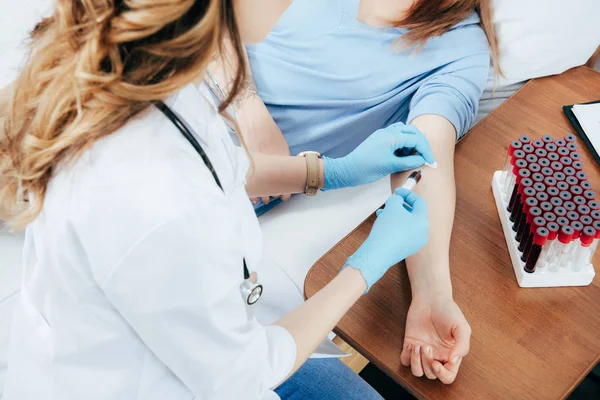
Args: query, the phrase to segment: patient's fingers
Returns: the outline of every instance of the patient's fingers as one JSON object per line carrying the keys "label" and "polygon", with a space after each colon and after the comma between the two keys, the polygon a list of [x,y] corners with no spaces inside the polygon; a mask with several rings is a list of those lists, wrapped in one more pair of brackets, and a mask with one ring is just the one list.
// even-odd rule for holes
{"label": "patient's fingers", "polygon": [[438,379],[434,372],[432,364],[434,360],[433,357],[433,352],[430,346],[425,346],[422,350],[422,358],[421,356],[422,366],[425,374],[428,379]]}
{"label": "patient's fingers", "polygon": [[415,345],[412,352],[411,353],[411,370],[414,376],[420,377],[423,376],[423,370],[421,362],[421,346],[419,345]]}
{"label": "patient's fingers", "polygon": [[453,383],[457,375],[462,359],[461,357],[456,363],[447,363],[443,365],[438,361],[433,361],[433,368],[434,372],[441,382],[445,384],[449,384]]}
{"label": "patient's fingers", "polygon": [[405,345],[401,353],[401,361],[402,365],[406,367],[410,366],[411,354],[413,345],[409,344]]}

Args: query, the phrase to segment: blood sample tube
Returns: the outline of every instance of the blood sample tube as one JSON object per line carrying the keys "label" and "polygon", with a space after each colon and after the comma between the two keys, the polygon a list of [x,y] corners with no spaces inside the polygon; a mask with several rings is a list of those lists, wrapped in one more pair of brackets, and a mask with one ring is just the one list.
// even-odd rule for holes
{"label": "blood sample tube", "polygon": [[550,162],[547,158],[538,158],[538,163],[542,168],[547,167],[549,167],[551,163]]}
{"label": "blood sample tube", "polygon": [[559,189],[553,186],[549,187],[546,190],[551,199],[552,198],[558,196],[560,192]]}
{"label": "blood sample tube", "polygon": [[563,164],[558,161],[555,161],[551,162],[551,167],[555,172],[560,171],[563,169]]}
{"label": "blood sample tube", "polygon": [[583,194],[584,190],[579,186],[571,186],[570,189],[570,193],[574,196],[572,197],[580,196]]}
{"label": "blood sample tube", "polygon": [[542,227],[536,230],[533,236],[533,243],[530,250],[525,263],[525,272],[529,273],[533,273],[543,247],[546,244],[549,233],[547,229]]}
{"label": "blood sample tube", "polygon": [[579,181],[575,176],[567,176],[565,180],[570,186],[578,185]]}
{"label": "blood sample tube", "polygon": [[596,193],[594,191],[590,190],[586,190],[583,195],[589,201],[594,200],[596,197]]}
{"label": "blood sample tube", "polygon": [[591,247],[591,253],[594,254],[598,245],[598,244],[600,241],[600,221],[594,221],[592,225],[593,227],[596,231],[595,239],[594,242]]}
{"label": "blood sample tube", "polygon": [[595,229],[591,227],[585,227],[580,237],[580,246],[576,250],[573,255],[573,261],[571,265],[571,269],[575,272],[579,272],[586,266],[590,263],[592,254],[591,247],[594,241],[596,233]]}
{"label": "blood sample tube", "polygon": [[524,144],[529,144],[531,141],[530,137],[526,135],[521,135],[518,140]]}
{"label": "blood sample tube", "polygon": [[527,241],[532,234],[531,229],[534,223],[534,218],[541,217],[542,213],[541,209],[538,207],[531,207],[528,214],[526,216],[526,223],[524,231],[522,233],[521,241],[519,249],[522,253],[526,245]]}
{"label": "blood sample tube", "polygon": [[556,239],[560,228],[559,225],[554,222],[547,222],[546,228],[549,232],[546,244],[543,246],[542,251],[535,266],[536,269],[543,268],[548,264],[549,259],[549,255],[551,254],[553,247],[557,241]]}
{"label": "blood sample tube", "polygon": [[580,222],[585,226],[593,226],[593,222],[594,222],[591,216],[587,215],[582,215],[580,219]]}
{"label": "blood sample tube", "polygon": [[570,176],[574,176],[576,173],[575,169],[570,166],[568,166],[562,169],[564,170],[562,171],[567,177]]}
{"label": "blood sample tube", "polygon": [[525,159],[528,163],[529,164],[537,163],[538,161],[538,157],[534,154],[527,154],[525,158]]}
{"label": "blood sample tube", "polygon": [[579,195],[580,196],[574,196],[573,201],[576,205],[583,205],[587,203],[587,201],[583,196]]}
{"label": "blood sample tube", "polygon": [[557,217],[553,212],[549,211],[547,212],[545,212],[542,217],[548,222],[555,222],[557,218]]}
{"label": "blood sample tube", "polygon": [[[538,172],[536,172],[531,175],[531,179],[535,182],[543,182],[545,178],[546,177],[542,174]],[[536,165],[535,163],[534,165]]]}
{"label": "blood sample tube", "polygon": [[547,154],[547,151],[543,148],[536,148],[534,154],[539,158],[537,159],[546,158]]}
{"label": "blood sample tube", "polygon": [[551,162],[559,161],[560,157],[556,152],[548,152],[547,157]]}
{"label": "blood sample tube", "polygon": [[[534,153],[535,149],[531,144],[524,144],[522,148],[523,151],[528,154],[533,153]],[[568,148],[567,150],[567,154],[569,154]]]}
{"label": "blood sample tube", "polygon": [[547,134],[545,135],[543,135],[541,139],[546,145],[550,143],[553,143],[553,137],[551,135]]}
{"label": "blood sample tube", "polygon": [[576,177],[580,182],[587,181],[588,176],[586,172],[584,171],[576,171]]}
{"label": "blood sample tube", "polygon": [[545,144],[544,143],[542,140],[537,139],[537,140],[532,141],[531,144],[532,144],[534,148],[543,148]]}
{"label": "blood sample tube", "polygon": [[550,200],[554,208],[560,207],[563,205],[563,201],[558,197],[552,197]]}
{"label": "blood sample tube", "polygon": [[600,203],[595,200],[591,200],[593,201],[588,202],[588,204],[587,204],[591,211],[600,209]]}
{"label": "blood sample tube", "polygon": [[541,217],[535,217],[530,225],[530,227],[527,237],[524,233],[523,238],[523,242],[525,242],[524,248],[522,254],[521,261],[526,262],[530,254],[529,253],[531,249],[533,242],[534,235],[537,229],[546,225],[546,221]]}
{"label": "blood sample tube", "polygon": [[512,171],[512,167],[511,160],[514,156],[514,152],[522,148],[523,144],[520,140],[516,140],[509,143],[507,155],[504,165],[501,176],[501,182],[505,184],[507,175]]}
{"label": "blood sample tube", "polygon": [[595,209],[591,211],[590,216],[596,221],[600,220],[600,210],[597,210]]}
{"label": "blood sample tube", "polygon": [[564,139],[566,143],[572,143],[576,141],[576,136],[573,134],[567,134]]}
{"label": "blood sample tube", "polygon": [[572,195],[570,192],[566,191],[561,191],[559,194],[559,199],[560,197],[562,201],[563,199],[563,202],[569,201],[572,199]]}
{"label": "blood sample tube", "polygon": [[567,210],[563,207],[557,207],[554,209],[554,213],[558,216],[556,217],[565,217],[567,213]]}
{"label": "blood sample tube", "polygon": [[542,182],[534,182],[533,187],[536,191],[537,192],[544,192],[546,191],[546,187],[544,183]]}
{"label": "blood sample tube", "polygon": [[564,147],[566,146],[567,142],[563,139],[559,139],[555,140],[555,143],[559,148]]}
{"label": "blood sample tube", "polygon": [[549,177],[553,176],[553,175],[555,171],[548,167],[546,167],[542,168],[542,171],[541,171],[544,176]]}
{"label": "blood sample tube", "polygon": [[567,143],[567,145],[566,147],[572,152],[574,152],[578,150],[578,145],[575,143]]}
{"label": "blood sample tube", "polygon": [[568,149],[565,147],[559,147],[557,151],[557,153],[561,156],[568,156],[570,153],[569,149]]}
{"label": "blood sample tube", "polygon": [[549,271],[553,272],[557,272],[559,268],[559,264],[562,257],[566,252],[568,246],[572,239],[572,236],[574,232],[573,228],[567,225],[561,227],[557,236],[558,242],[554,245],[551,253],[549,256]]}
{"label": "blood sample tube", "polygon": [[535,196],[537,200],[541,203],[549,200],[549,197],[547,193],[543,192],[537,192]]}
{"label": "blood sample tube", "polygon": [[539,204],[539,206],[542,210],[544,212],[549,212],[553,210],[553,207],[549,201],[544,201]]}
{"label": "blood sample tube", "polygon": [[510,166],[506,172],[501,175],[504,179],[501,182],[504,186],[509,185],[511,179],[514,175],[513,171],[516,166],[518,160],[525,158],[526,154],[523,150],[519,149],[514,149],[512,156],[508,160]]}
{"label": "blood sample tube", "polygon": [[557,180],[552,176],[548,177],[547,176],[544,180],[544,184],[548,187],[552,187],[556,185],[557,184]]}
{"label": "blood sample tube", "polygon": [[[528,178],[531,174],[529,170],[525,169],[522,169],[517,172],[518,176],[512,192],[508,207],[507,206],[507,211],[511,212],[511,218],[513,212],[518,206],[520,203],[520,198],[519,185],[523,179]],[[515,221],[511,219],[511,221]]]}
{"label": "blood sample tube", "polygon": [[566,156],[564,156],[560,158],[560,161],[563,165],[563,169],[568,166],[570,166],[573,162],[573,161],[570,157]]}
{"label": "blood sample tube", "polygon": [[577,208],[577,212],[582,216],[586,216],[590,214],[591,210],[589,207],[590,206],[583,205],[579,205]]}
{"label": "blood sample tube", "polygon": [[575,211],[569,211],[567,214],[567,218],[572,222],[577,221],[579,221],[580,215]]}
{"label": "blood sample tube", "polygon": [[574,234],[573,236],[574,238],[578,238],[581,234],[583,230],[584,226],[582,222],[579,219],[575,221],[571,221],[571,228],[572,226],[574,230]]}
{"label": "blood sample tube", "polygon": [[[528,229],[527,215],[529,215],[530,209],[533,207],[538,207],[538,200],[532,197],[528,197],[523,204],[523,211],[519,217],[518,221],[513,225],[513,229],[516,233],[515,238],[518,242],[521,242],[523,234],[526,228]],[[518,250],[522,251],[523,249],[520,245]]]}
{"label": "blood sample tube", "polygon": [[582,181],[581,183],[580,181],[580,185],[584,190],[588,190],[592,189],[592,185],[591,182],[587,181]]}
{"label": "blood sample tube", "polygon": [[566,177],[566,176],[563,172],[559,171],[554,174],[554,177],[557,181],[558,182],[564,181]]}
{"label": "blood sample tube", "polygon": [[563,203],[563,207],[567,210],[567,212],[571,211],[575,211],[577,207],[575,203],[572,201],[566,201]]}
{"label": "blood sample tube", "polygon": [[545,147],[545,148],[548,153],[555,152],[557,151],[558,147],[553,143],[547,143]]}
{"label": "blood sample tube", "polygon": [[570,153],[570,155],[571,159],[575,162],[576,161],[580,161],[581,159],[581,154],[577,152],[574,152]]}
{"label": "blood sample tube", "polygon": [[[520,185],[516,185],[518,192],[513,205],[512,206],[512,210],[509,218],[513,224],[512,228],[514,232],[517,232],[518,227],[517,226],[523,212],[523,200],[526,198],[524,194],[524,187]],[[527,177],[523,179],[528,179]]]}
{"label": "blood sample tube", "polygon": [[571,222],[564,216],[557,218],[556,222],[560,227],[565,226],[569,226],[569,222]]}
{"label": "blood sample tube", "polygon": [[519,170],[524,168],[527,166],[527,162],[523,159],[517,159],[514,164],[515,164],[513,168],[512,174],[510,174],[508,185],[506,187],[505,196],[510,199],[515,189],[516,177],[518,176]]}
{"label": "blood sample tube", "polygon": [[581,161],[577,161],[573,162],[572,166],[576,171],[580,171],[583,170],[583,162]]}
{"label": "blood sample tube", "polygon": [[556,187],[561,191],[567,191],[569,189],[569,185],[566,182],[562,181],[558,181]]}

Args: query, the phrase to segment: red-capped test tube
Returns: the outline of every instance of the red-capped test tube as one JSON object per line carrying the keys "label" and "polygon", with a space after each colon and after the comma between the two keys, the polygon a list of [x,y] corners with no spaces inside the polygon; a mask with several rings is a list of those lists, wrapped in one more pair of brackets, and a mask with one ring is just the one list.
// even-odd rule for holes
{"label": "red-capped test tube", "polygon": [[559,269],[561,258],[566,254],[568,246],[572,240],[574,231],[572,227],[566,225],[561,227],[557,237],[558,240],[553,247],[553,248],[549,257],[549,271],[553,272],[557,272]]}
{"label": "red-capped test tube", "polygon": [[535,266],[536,270],[544,267],[548,264],[549,260],[549,255],[551,254],[553,246],[557,243],[557,238],[560,227],[556,222],[549,222],[545,225],[549,232],[546,244],[543,246],[542,251]]}
{"label": "red-capped test tube", "polygon": [[[559,147],[557,151],[560,157],[567,156],[570,154],[569,148],[568,150],[566,147]],[[558,143],[557,144],[558,146]]]}
{"label": "red-capped test tube", "polygon": [[592,226],[596,231],[595,239],[591,247],[591,252],[592,256],[594,254],[599,242],[600,242],[600,221],[594,221],[592,225]]}
{"label": "red-capped test tube", "polygon": [[[532,222],[526,240],[525,237],[525,233],[523,236],[523,240],[525,244],[522,254],[521,260],[526,263],[530,255],[530,251],[532,247],[533,243],[534,236],[537,229],[541,227],[545,227],[546,221],[541,217],[535,217]],[[533,209],[538,209],[537,207]]]}
{"label": "red-capped test tube", "polygon": [[546,244],[549,233],[547,228],[541,227],[537,228],[533,236],[533,243],[530,250],[526,260],[524,269],[526,273],[531,273],[535,272],[535,267],[537,263],[543,247]]}
{"label": "red-capped test tube", "polygon": [[594,241],[596,235],[596,231],[593,227],[589,227],[589,226],[584,228],[581,234],[580,239],[580,246],[576,250],[573,255],[573,261],[571,264],[571,269],[575,272],[579,272],[586,266],[590,263],[592,255],[591,251],[592,249],[591,247]]}
{"label": "red-capped test tube", "polygon": [[512,173],[510,174],[508,179],[508,183],[505,189],[505,198],[510,199],[513,192],[515,188],[516,177],[518,176],[519,170],[526,168],[528,164],[524,158],[525,156],[524,152],[519,150],[514,152],[515,154],[512,160],[514,160]]}
{"label": "red-capped test tube", "polygon": [[[511,217],[520,207],[521,199],[521,195],[522,187],[520,190],[520,185],[523,179],[531,177],[531,172],[526,169],[521,169],[516,171],[517,177],[515,181],[514,189],[513,190],[508,204],[507,211],[511,212]],[[510,220],[514,222],[514,218]]]}
{"label": "red-capped test tube", "polygon": [[505,161],[501,176],[501,183],[506,184],[507,182],[507,177],[512,171],[513,165],[511,162],[515,151],[521,149],[523,145],[522,141],[516,140],[509,144],[507,157]]}
{"label": "red-capped test tube", "polygon": [[543,135],[541,139],[546,145],[552,143],[553,143],[553,137],[551,135],[547,134],[545,135]]}
{"label": "red-capped test tube", "polygon": [[567,134],[564,139],[565,142],[570,143],[574,143],[576,140],[576,136],[573,134]]}
{"label": "red-capped test tube", "polygon": [[576,152],[578,149],[578,145],[575,143],[567,143],[567,149],[571,151],[569,152]]}
{"label": "red-capped test tube", "polygon": [[[567,143],[564,139],[557,139],[556,141],[555,139],[555,144],[560,148],[565,148],[565,147]],[[569,150],[567,149],[566,149],[567,151]]]}
{"label": "red-capped test tube", "polygon": [[548,152],[547,157],[551,162],[559,161],[560,157],[557,152]]}
{"label": "red-capped test tube", "polygon": [[[523,211],[516,221],[513,225],[513,229],[516,233],[515,239],[519,242],[521,242],[522,237],[525,230],[529,229],[527,221],[527,217],[530,213],[530,209],[538,206],[538,200],[533,197],[527,197],[523,205]],[[523,251],[523,247],[522,249],[520,245],[520,251]]]}

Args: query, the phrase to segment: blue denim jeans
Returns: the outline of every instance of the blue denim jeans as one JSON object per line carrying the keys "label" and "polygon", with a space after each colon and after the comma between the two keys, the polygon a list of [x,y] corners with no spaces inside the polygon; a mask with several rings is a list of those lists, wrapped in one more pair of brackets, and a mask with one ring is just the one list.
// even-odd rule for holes
{"label": "blue denim jeans", "polygon": [[379,394],[359,376],[338,359],[333,358],[327,359],[310,359],[293,375],[275,390],[282,400],[384,400]]}

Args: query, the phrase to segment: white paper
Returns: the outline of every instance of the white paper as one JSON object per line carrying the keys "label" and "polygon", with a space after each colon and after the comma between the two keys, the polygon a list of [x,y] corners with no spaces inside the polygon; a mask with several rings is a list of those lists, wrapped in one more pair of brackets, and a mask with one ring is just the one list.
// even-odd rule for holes
{"label": "white paper", "polygon": [[600,153],[600,102],[595,104],[577,105],[573,105],[573,112],[586,135],[587,136],[596,152]]}

